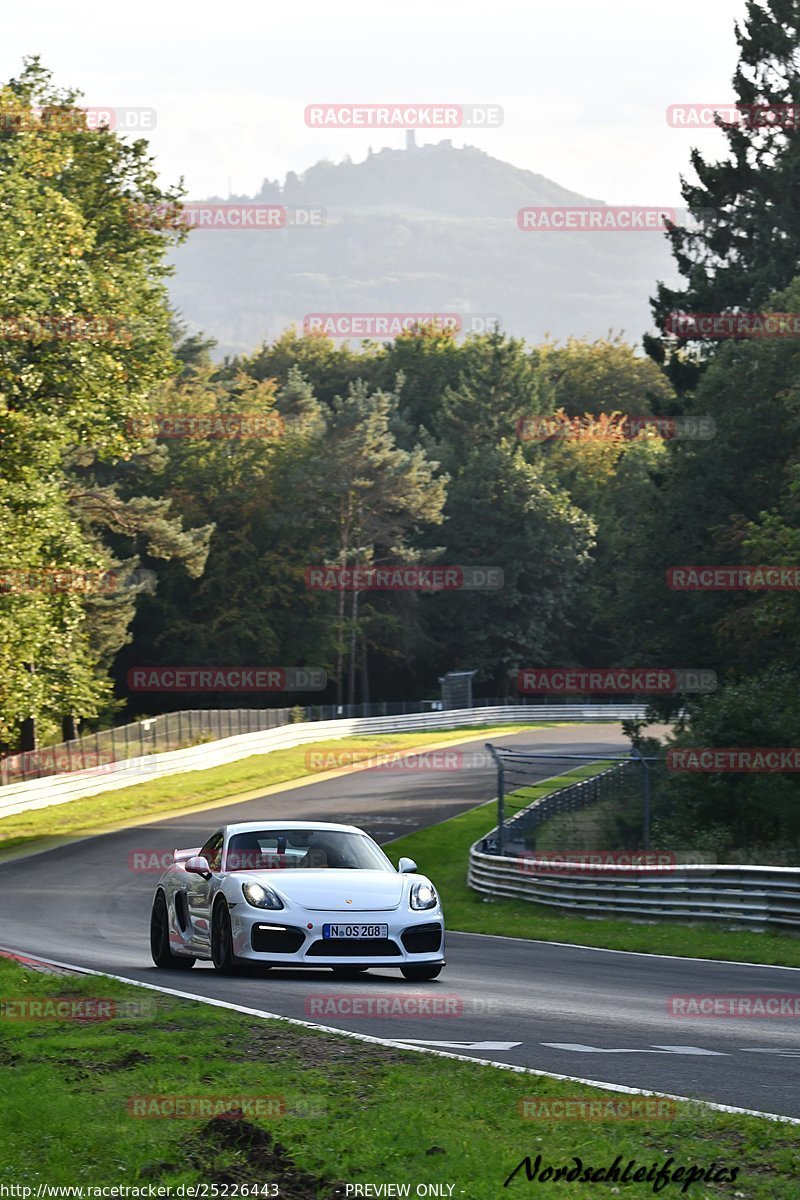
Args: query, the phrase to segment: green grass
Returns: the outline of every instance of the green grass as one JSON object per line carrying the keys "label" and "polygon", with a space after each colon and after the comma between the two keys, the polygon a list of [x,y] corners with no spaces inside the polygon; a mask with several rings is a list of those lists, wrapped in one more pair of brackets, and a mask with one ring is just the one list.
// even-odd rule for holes
{"label": "green grass", "polygon": [[[573,1166],[573,1155],[598,1170],[618,1157],[645,1167],[673,1158],[672,1167],[739,1168],[736,1182],[692,1186],[687,1193],[692,1198],[741,1196],[754,1200],[796,1200],[800,1129],[785,1124],[717,1112],[692,1103],[677,1103],[666,1116],[637,1121],[604,1118],[576,1121],[523,1118],[521,1102],[608,1096],[608,1091],[383,1047],[172,998],[98,977],[49,977],[0,960],[0,1063],[4,1100],[0,1115],[0,1185],[37,1186],[177,1186],[198,1183],[240,1185],[278,1185],[280,1200],[335,1200],[353,1183],[411,1183],[451,1183],[458,1200],[493,1200],[503,1195],[533,1195],[522,1170],[505,1190],[502,1184],[526,1155],[542,1154],[543,1164]],[[150,1005],[152,1011],[88,1023],[71,1020],[8,1020],[8,1002],[68,996]],[[197,1097],[228,1111],[257,1097],[270,1097],[265,1115],[186,1119],[130,1116],[129,1106],[134,1097]],[[391,989],[404,997],[435,992],[441,985],[420,988],[405,984]],[[606,1198],[621,1190],[600,1182],[586,1192]],[[583,1190],[563,1182],[546,1191],[570,1197]],[[364,992],[369,985],[341,983],[320,988]],[[679,1182],[659,1193],[669,1199],[682,1195]],[[652,1184],[630,1188],[630,1195],[652,1195]]]}
{"label": "green grass", "polygon": [[[775,932],[733,931],[707,924],[687,925],[665,922],[650,923],[588,918],[559,912],[548,906],[512,899],[490,899],[467,887],[466,876],[469,847],[496,826],[496,803],[492,801],[439,824],[395,840],[384,848],[395,865],[401,855],[414,858],[422,872],[430,874],[441,894],[448,928],[452,930],[578,944],[615,949],[800,967],[800,939]],[[527,790],[526,803],[586,775],[588,768],[582,768]],[[509,810],[519,806],[520,792],[510,797]]]}
{"label": "green grass", "polygon": [[333,755],[344,752],[364,759],[393,751],[421,748],[434,743],[513,733],[528,729],[558,727],[558,722],[499,726],[472,726],[460,729],[328,739],[301,747],[274,751],[249,757],[227,765],[143,782],[132,786],[0,819],[0,852],[21,847],[30,848],[44,839],[51,840],[93,833],[115,825],[138,824],[145,818],[224,801],[234,802],[243,795],[331,769],[330,758],[319,768],[309,767],[306,755],[318,752]]}

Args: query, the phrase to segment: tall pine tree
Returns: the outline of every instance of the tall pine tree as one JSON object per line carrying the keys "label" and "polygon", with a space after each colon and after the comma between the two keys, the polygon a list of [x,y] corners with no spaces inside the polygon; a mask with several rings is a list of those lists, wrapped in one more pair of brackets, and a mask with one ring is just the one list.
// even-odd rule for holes
{"label": "tall pine tree", "polygon": [[771,294],[787,287],[800,270],[800,214],[798,190],[800,183],[800,0],[748,0],[745,24],[735,26],[740,58],[732,81],[740,112],[736,121],[716,116],[728,144],[728,157],[709,163],[696,148],[690,158],[698,182],[682,181],[682,194],[690,211],[711,210],[695,227],[674,227],[669,233],[672,251],[686,286],[677,290],[660,283],[651,307],[662,336],[645,338],[646,349],[656,361],[664,363],[673,383],[680,391],[691,390],[697,380],[709,347],[690,355],[667,336],[671,313],[711,313],[760,310]]}

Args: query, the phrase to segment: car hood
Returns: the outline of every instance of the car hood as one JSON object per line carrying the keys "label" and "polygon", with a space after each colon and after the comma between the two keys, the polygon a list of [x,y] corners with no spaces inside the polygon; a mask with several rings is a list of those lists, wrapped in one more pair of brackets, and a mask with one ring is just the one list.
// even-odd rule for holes
{"label": "car hood", "polygon": [[302,868],[286,870],[250,871],[237,873],[237,878],[254,880],[276,890],[290,901],[310,910],[320,910],[350,912],[396,909],[403,897],[404,877],[393,872],[375,870],[331,869],[318,870]]}

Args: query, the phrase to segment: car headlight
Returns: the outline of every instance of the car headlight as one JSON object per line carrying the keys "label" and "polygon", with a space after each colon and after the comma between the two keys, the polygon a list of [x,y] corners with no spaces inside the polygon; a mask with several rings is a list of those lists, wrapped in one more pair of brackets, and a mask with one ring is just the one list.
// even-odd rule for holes
{"label": "car headlight", "polygon": [[284,905],[280,898],[272,889],[254,881],[247,881],[242,884],[242,891],[248,903],[258,908],[267,909],[282,909]]}
{"label": "car headlight", "polygon": [[417,910],[425,910],[433,908],[437,905],[438,899],[436,892],[432,884],[427,882],[419,881],[412,885],[410,893],[410,908]]}

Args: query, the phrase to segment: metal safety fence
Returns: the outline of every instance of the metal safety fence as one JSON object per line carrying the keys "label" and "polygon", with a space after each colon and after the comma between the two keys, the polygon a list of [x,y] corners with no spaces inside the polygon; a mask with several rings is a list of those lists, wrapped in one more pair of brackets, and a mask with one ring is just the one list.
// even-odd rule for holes
{"label": "metal safety fence", "polygon": [[505,802],[500,814],[501,821],[497,828],[482,841],[486,853],[511,854],[520,849],[535,849],[537,831],[543,823],[558,815],[580,811],[607,799],[632,798],[642,793],[642,771],[638,760],[621,761],[601,772],[558,789],[531,803],[526,803],[524,799],[534,785],[530,778],[534,765],[540,769],[545,758],[552,758],[557,762],[566,761],[555,756],[519,756],[515,758],[509,754],[502,757],[502,788]]}
{"label": "metal safety fence", "polygon": [[[79,771],[201,744],[212,741],[281,727],[293,723],[401,716],[441,712],[441,702],[424,700],[347,705],[317,705],[254,709],[194,709],[169,712],[112,728],[84,734],[72,740],[0,757],[0,787],[19,782]],[[473,707],[484,709],[535,709],[537,718],[546,710],[569,720],[582,718],[566,715],[587,708],[607,714],[607,719],[623,719],[615,714],[639,711],[641,706],[610,704],[606,705],[544,704],[538,699],[533,702],[490,698],[475,702]]]}
{"label": "metal safety fence", "polygon": [[729,926],[756,930],[800,928],[800,868],[720,864],[705,852],[650,852],[645,835],[632,850],[585,853],[578,849],[556,853],[536,846],[543,825],[555,817],[583,810],[610,798],[622,802],[646,798],[649,813],[650,785],[660,777],[658,760],[632,758],[525,804],[531,785],[530,776],[549,755],[510,751],[496,756],[500,802],[498,826],[470,848],[467,877],[468,886],[487,897],[520,899],[591,917],[626,917],[641,921],[723,921]]}
{"label": "metal safety fence", "polygon": [[0,758],[0,786],[33,779],[95,768],[137,757],[165,752],[232,736],[280,727],[290,722],[293,710],[289,708],[239,709],[185,710],[167,713],[120,726],[83,735],[71,740]]}
{"label": "metal safety fence", "polygon": [[232,763],[251,756],[304,745],[328,738],[339,738],[360,734],[446,730],[477,726],[503,724],[530,724],[538,722],[616,721],[644,716],[643,705],[557,705],[553,706],[506,706],[379,717],[294,722],[275,728],[218,739],[180,749],[134,757],[98,765],[88,764],[84,769],[10,784],[0,789],[0,817],[56,804],[183,772],[208,769]]}

